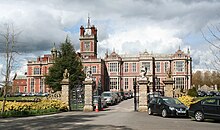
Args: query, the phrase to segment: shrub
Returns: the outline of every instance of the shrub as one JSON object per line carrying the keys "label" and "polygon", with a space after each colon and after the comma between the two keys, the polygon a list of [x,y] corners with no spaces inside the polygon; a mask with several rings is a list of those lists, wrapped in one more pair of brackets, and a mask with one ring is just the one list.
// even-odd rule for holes
{"label": "shrub", "polygon": [[198,96],[197,91],[195,87],[191,88],[193,89],[189,89],[187,95],[188,95],[192,97],[197,97]]}
{"label": "shrub", "polygon": [[[15,102],[17,101],[11,102],[6,102],[5,107],[5,111],[3,115],[2,115],[3,117],[18,116],[38,115],[47,114],[52,112],[67,111],[68,111],[67,105],[59,100],[43,100],[39,102]],[[2,106],[2,102],[0,102],[0,109]]]}
{"label": "shrub", "polygon": [[183,96],[178,98],[183,104],[189,107],[190,105],[196,103],[197,101],[198,100],[194,100],[196,99],[192,97],[187,95],[188,96]]}

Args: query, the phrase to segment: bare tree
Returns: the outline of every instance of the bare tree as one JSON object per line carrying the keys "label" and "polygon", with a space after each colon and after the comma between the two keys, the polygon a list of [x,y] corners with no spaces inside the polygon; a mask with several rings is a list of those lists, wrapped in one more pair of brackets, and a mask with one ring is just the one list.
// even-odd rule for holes
{"label": "bare tree", "polygon": [[[3,53],[5,57],[5,68],[3,68],[2,74],[5,78],[3,82],[3,96],[4,96],[2,108],[1,112],[2,114],[5,110],[5,106],[7,94],[7,88],[8,88],[10,84],[10,80],[11,74],[13,67],[15,55],[17,53],[15,49],[17,48],[15,48],[16,42],[17,44],[16,37],[21,33],[15,33],[14,26],[12,25],[7,24],[5,27],[6,27],[5,32],[1,33],[0,35],[2,38],[1,45],[2,43],[3,49]],[[16,77],[15,75],[14,78]]]}
{"label": "bare tree", "polygon": [[205,34],[202,30],[201,32],[204,39],[210,44],[209,48],[213,56],[211,61],[211,66],[206,66],[210,69],[216,70],[216,71],[220,72],[220,30],[218,26],[210,25],[212,26],[207,26],[207,29],[209,34]]}

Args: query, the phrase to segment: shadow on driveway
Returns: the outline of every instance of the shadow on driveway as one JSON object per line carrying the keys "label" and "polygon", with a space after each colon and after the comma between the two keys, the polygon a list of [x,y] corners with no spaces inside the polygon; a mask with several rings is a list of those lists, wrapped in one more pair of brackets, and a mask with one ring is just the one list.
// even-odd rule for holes
{"label": "shadow on driveway", "polygon": [[94,120],[96,118],[100,116],[104,116],[106,114],[101,114],[87,113],[67,112],[69,113],[61,113],[56,115],[52,115],[39,117],[35,117],[17,118],[0,119],[0,129],[3,130],[29,130],[33,129],[36,130],[41,129],[45,130],[50,129],[58,129],[85,130],[93,130],[102,129],[109,130],[113,129],[128,130],[132,130],[131,128],[127,128],[126,126],[103,125],[84,124],[85,122]]}

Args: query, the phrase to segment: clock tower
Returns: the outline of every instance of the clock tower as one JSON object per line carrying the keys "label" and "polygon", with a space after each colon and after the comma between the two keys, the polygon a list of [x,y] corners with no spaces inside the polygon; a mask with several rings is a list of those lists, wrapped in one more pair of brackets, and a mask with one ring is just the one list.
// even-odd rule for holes
{"label": "clock tower", "polygon": [[88,16],[88,21],[87,26],[85,29],[82,25],[80,28],[80,39],[79,37],[80,43],[80,52],[83,59],[87,59],[89,58],[96,59],[97,57],[97,41],[98,43],[97,36],[97,29],[93,24],[91,27],[90,23],[90,19]]}

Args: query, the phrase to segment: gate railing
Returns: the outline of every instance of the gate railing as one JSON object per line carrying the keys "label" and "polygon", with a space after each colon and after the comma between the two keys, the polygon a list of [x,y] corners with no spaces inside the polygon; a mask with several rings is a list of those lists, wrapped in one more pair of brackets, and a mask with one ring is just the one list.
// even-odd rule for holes
{"label": "gate railing", "polygon": [[70,105],[71,109],[71,110],[76,111],[82,111],[84,106],[84,85],[80,85],[82,84],[78,85],[75,85],[73,89],[71,91],[72,95],[71,93],[72,97],[70,101],[71,107]]}

